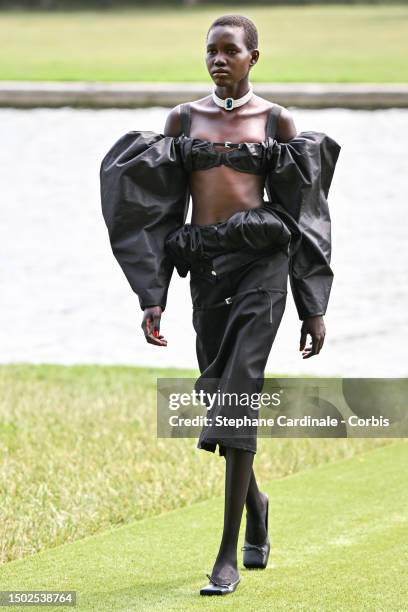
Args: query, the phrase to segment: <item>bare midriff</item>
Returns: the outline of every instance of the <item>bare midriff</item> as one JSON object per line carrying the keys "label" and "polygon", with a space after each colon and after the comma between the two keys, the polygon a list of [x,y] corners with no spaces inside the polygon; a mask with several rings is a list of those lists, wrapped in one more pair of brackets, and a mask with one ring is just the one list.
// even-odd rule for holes
{"label": "bare midriff", "polygon": [[215,224],[224,221],[236,212],[262,206],[263,200],[265,176],[240,172],[224,165],[204,170],[193,171],[190,176],[190,191],[192,199],[192,212],[191,223],[201,225]]}
{"label": "bare midriff", "polygon": [[[242,172],[223,164],[204,170],[195,170],[191,172],[189,180],[192,203],[191,223],[199,225],[209,225],[225,221],[236,212],[262,206],[264,194],[265,175]],[[266,125],[268,105],[263,104],[259,107],[250,105],[241,108],[233,115],[220,113],[218,108],[214,109],[211,101],[205,99],[203,105],[191,103],[192,119],[190,137],[223,144],[226,140],[236,143],[261,143],[266,137]],[[229,153],[232,149],[219,145],[215,145],[216,151]]]}

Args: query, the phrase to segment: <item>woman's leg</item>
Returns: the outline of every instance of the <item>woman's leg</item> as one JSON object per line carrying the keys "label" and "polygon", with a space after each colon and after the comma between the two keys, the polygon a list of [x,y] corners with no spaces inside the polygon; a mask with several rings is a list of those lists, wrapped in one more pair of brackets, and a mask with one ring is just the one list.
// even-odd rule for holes
{"label": "woman's leg", "polygon": [[253,468],[252,468],[250,481],[246,500],[247,520],[245,535],[246,541],[251,544],[261,545],[265,543],[267,536],[267,532],[265,524],[265,516],[267,499],[266,495],[259,490]]}
{"label": "woman's leg", "polygon": [[246,500],[245,502],[247,514],[247,521],[245,535],[246,541],[251,544],[264,544],[267,537],[267,532],[265,524],[265,515],[267,498],[265,494],[259,490],[256,479],[254,469],[252,466],[250,480]]}
{"label": "woman's leg", "polygon": [[241,521],[251,475],[254,453],[236,448],[227,447],[225,457],[226,461],[225,484],[224,521],[223,532],[219,551],[211,575],[214,580],[221,582],[229,582],[236,581],[238,577],[237,560],[237,546]]}

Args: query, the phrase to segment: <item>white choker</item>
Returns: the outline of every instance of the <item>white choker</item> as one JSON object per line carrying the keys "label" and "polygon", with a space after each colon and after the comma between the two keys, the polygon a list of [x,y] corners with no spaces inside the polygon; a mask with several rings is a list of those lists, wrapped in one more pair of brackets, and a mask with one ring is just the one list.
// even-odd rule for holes
{"label": "white choker", "polygon": [[223,99],[217,96],[215,92],[215,86],[213,86],[212,98],[217,105],[222,108],[229,111],[233,110],[233,109],[241,106],[250,100],[253,94],[253,89],[251,84],[249,84],[249,91],[243,96],[237,99],[230,97]]}

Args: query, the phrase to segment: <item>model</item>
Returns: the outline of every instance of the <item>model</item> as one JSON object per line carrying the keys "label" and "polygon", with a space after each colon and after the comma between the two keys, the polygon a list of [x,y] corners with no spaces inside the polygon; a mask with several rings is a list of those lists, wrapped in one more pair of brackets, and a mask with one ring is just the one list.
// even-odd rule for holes
{"label": "model", "polygon": [[[240,15],[223,15],[209,27],[206,42],[206,64],[214,83],[213,92],[204,98],[175,107],[168,115],[163,135],[148,131],[132,131],[120,138],[105,157],[100,168],[102,208],[112,249],[143,309],[142,327],[147,343],[160,347],[168,345],[160,330],[161,317],[166,306],[168,288],[174,267],[183,278],[189,273],[198,364],[201,372],[195,388],[208,390],[212,383],[222,392],[259,392],[262,388],[267,360],[285,309],[288,277],[301,323],[300,350],[304,359],[320,353],[325,337],[324,316],[332,285],[330,219],[327,196],[341,146],[320,131],[298,133],[289,110],[255,95],[249,80],[249,72],[259,59],[257,30],[252,21]],[[247,568],[266,568],[270,549],[268,533],[268,497],[258,487],[253,467],[256,450],[256,427],[235,428],[215,426],[217,416],[251,416],[251,409],[237,404],[228,406],[220,402],[207,411],[210,423],[202,429],[197,447],[213,452],[217,449],[226,461],[224,525],[220,547],[207,584],[199,591],[203,595],[221,595],[234,592],[240,580],[237,564],[237,545],[242,514],[246,506],[246,526],[243,561]],[[185,223],[190,195],[192,199],[192,223]],[[307,336],[311,336],[311,346],[306,346]]]}

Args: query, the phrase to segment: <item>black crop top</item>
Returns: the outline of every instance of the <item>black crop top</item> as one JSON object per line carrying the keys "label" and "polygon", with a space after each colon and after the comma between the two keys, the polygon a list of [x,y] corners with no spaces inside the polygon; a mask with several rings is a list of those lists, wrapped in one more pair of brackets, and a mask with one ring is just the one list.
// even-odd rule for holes
{"label": "black crop top", "polygon": [[132,288],[139,297],[141,308],[154,305],[166,306],[168,288],[175,264],[165,249],[165,240],[170,233],[185,223],[189,201],[189,177],[188,168],[210,166],[226,161],[242,172],[257,170],[261,152],[269,163],[264,182],[269,204],[288,226],[292,234],[290,258],[290,279],[292,291],[300,319],[325,313],[329,297],[333,275],[330,265],[331,249],[331,232],[330,213],[327,200],[330,186],[341,147],[334,139],[322,132],[302,131],[288,142],[281,143],[267,135],[265,143],[246,143],[240,148],[232,149],[222,158],[210,143],[185,136],[173,137],[151,131],[135,130],[122,135],[111,147],[102,160],[100,170],[101,204],[112,250]]}
{"label": "black crop top", "polygon": [[[180,108],[182,135],[177,138],[186,171],[205,170],[216,166],[225,165],[240,172],[263,175],[267,174],[269,158],[268,154],[273,140],[276,136],[278,119],[283,107],[274,103],[269,112],[266,126],[265,139],[262,143],[253,142],[233,143],[228,141],[224,142],[216,142],[190,137],[191,113],[189,104],[182,104]],[[216,150],[216,145],[223,146],[231,150],[225,151]]]}

